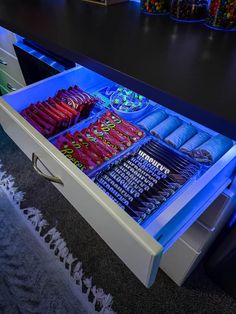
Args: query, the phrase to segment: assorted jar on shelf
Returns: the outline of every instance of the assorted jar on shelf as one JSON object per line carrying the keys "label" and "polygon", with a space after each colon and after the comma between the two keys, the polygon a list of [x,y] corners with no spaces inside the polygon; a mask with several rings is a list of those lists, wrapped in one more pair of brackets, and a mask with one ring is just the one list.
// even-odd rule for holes
{"label": "assorted jar on shelf", "polygon": [[206,0],[173,0],[171,3],[170,16],[175,19],[185,21],[203,21],[205,20],[207,16],[208,6],[208,1]]}
{"label": "assorted jar on shelf", "polygon": [[210,27],[217,28],[215,29],[230,30],[236,30],[236,0],[211,0],[210,4],[209,9],[207,24]]}
{"label": "assorted jar on shelf", "polygon": [[170,1],[166,0],[140,0],[140,2],[141,10],[145,13],[156,15],[163,14],[168,14],[169,12],[170,5]]}
{"label": "assorted jar on shelf", "polygon": [[209,5],[208,0],[144,0],[140,0],[140,7],[142,12],[147,14],[158,15],[168,14],[169,12],[171,18],[178,21],[189,22],[205,22],[207,26],[217,29],[222,30],[236,30],[236,0],[211,0]]}

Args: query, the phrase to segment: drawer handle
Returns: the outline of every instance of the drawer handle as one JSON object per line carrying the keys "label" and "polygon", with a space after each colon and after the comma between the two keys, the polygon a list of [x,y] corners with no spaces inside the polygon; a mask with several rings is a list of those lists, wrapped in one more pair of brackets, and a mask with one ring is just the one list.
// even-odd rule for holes
{"label": "drawer handle", "polygon": [[63,185],[63,183],[60,178],[54,176],[50,176],[45,174],[38,168],[37,164],[38,160],[40,160],[38,156],[34,153],[32,155],[32,162],[34,170],[41,176],[47,180],[49,181]]}
{"label": "drawer handle", "polygon": [[7,62],[0,58],[0,64],[7,66]]}
{"label": "drawer handle", "polygon": [[11,91],[16,91],[16,87],[15,89],[10,83],[7,83],[7,88]]}

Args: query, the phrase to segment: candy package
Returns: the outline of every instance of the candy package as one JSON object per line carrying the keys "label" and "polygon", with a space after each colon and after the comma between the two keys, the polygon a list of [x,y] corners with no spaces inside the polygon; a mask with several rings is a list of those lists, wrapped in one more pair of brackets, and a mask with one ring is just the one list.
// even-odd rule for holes
{"label": "candy package", "polygon": [[63,136],[60,136],[56,142],[55,145],[60,151],[63,154],[74,164],[81,170],[87,173],[95,168],[96,164],[93,160],[86,155],[83,151],[78,149],[72,144],[70,140]]}
{"label": "candy package", "polygon": [[33,126],[43,135],[48,138],[70,127],[83,119],[87,118],[90,114],[96,102],[95,98],[84,91],[77,86],[69,87],[69,89],[65,89],[58,91],[55,97],[50,97],[46,100],[41,102],[37,102],[36,104],[32,104],[21,112],[21,115]]}
{"label": "candy package", "polygon": [[[70,153],[68,158],[76,157],[84,167],[80,167],[81,170],[88,172],[101,165],[119,154],[124,152],[139,140],[143,138],[145,134],[142,130],[109,111],[99,116],[98,118],[89,124],[86,122],[87,127],[74,131],[69,131],[60,136],[54,143],[56,147],[60,149],[67,157],[69,155],[62,145],[62,143],[71,148],[71,144],[76,150],[76,156],[71,156]],[[91,162],[87,166],[85,161],[80,159],[79,158],[78,154],[86,156],[89,160],[93,162],[93,169]]]}

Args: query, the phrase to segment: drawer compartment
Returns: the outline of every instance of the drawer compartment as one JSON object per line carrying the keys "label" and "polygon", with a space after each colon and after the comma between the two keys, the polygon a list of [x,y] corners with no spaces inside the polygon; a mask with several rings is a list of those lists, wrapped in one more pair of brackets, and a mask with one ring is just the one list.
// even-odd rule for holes
{"label": "drawer compartment", "polygon": [[54,184],[111,248],[140,280],[145,286],[150,287],[155,279],[163,251],[167,250],[205,210],[209,205],[225,188],[230,183],[232,174],[235,169],[236,150],[235,145],[217,162],[202,175],[189,182],[181,191],[172,198],[160,215],[153,215],[144,225],[140,226],[108,196],[86,175],[82,172],[51,143],[32,127],[19,113],[31,103],[44,100],[48,97],[53,96],[59,90],[76,84],[86,91],[92,93],[105,86],[112,86],[113,82],[83,67],[76,68],[42,81],[5,96],[1,99],[0,114],[0,121],[5,131],[27,155],[31,159],[34,154],[34,163],[38,159],[37,170],[53,178]]}
{"label": "drawer compartment", "polygon": [[20,66],[18,61],[17,58],[11,55],[7,52],[4,50],[0,48],[0,69],[6,72],[7,73],[22,85],[25,85],[25,83]]}

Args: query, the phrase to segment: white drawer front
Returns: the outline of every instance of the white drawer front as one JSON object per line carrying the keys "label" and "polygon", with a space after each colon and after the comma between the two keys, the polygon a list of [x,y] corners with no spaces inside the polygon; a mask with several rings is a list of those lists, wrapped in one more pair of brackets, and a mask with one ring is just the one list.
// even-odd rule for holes
{"label": "white drawer front", "polygon": [[16,82],[13,78],[2,70],[0,68],[0,83],[8,93],[15,91],[22,88],[23,87],[20,83]]}
{"label": "white drawer front", "polygon": [[55,184],[58,189],[71,203],[112,249],[147,287],[152,285],[156,276],[162,251],[162,247],[122,210],[106,195],[84,174],[77,168],[51,144],[33,128],[15,111],[7,104],[1,101],[0,112],[0,122],[6,132],[26,154],[31,159],[32,153],[36,154],[52,174],[62,179],[63,185]]}
{"label": "white drawer front", "polygon": [[0,49],[0,69],[6,72],[22,85],[26,85],[25,82],[20,66],[18,61],[17,58],[11,55],[7,52],[2,49]]}
{"label": "white drawer front", "polygon": [[34,152],[40,159],[45,167],[41,167],[42,172],[49,174],[45,168],[50,169],[50,174],[60,178],[64,185],[54,184],[58,189],[97,232],[102,238],[144,284],[148,287],[154,282],[162,254],[192,225],[216,197],[229,185],[232,174],[236,167],[236,145],[202,176],[194,181],[183,189],[180,195],[171,201],[165,209],[159,216],[154,214],[150,223],[141,227],[84,174],[63,155],[46,139],[21,117],[19,112],[31,103],[43,100],[55,94],[57,90],[76,84],[87,90],[96,90],[98,86],[103,87],[112,82],[101,76],[87,69],[80,67],[68,71],[47,79],[5,96],[0,107],[0,122],[7,133],[26,154],[31,159]]}
{"label": "white drawer front", "polygon": [[15,53],[13,45],[16,41],[16,35],[10,31],[7,30],[2,27],[0,27],[0,48],[1,48],[13,55],[15,55]]}

